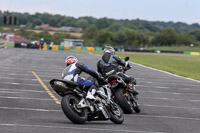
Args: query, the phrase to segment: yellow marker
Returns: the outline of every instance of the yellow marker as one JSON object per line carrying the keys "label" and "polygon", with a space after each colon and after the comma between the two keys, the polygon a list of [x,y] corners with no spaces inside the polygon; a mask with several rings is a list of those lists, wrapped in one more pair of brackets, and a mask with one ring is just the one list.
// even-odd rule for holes
{"label": "yellow marker", "polygon": [[46,91],[49,95],[57,104],[61,104],[61,102],[59,101],[60,100],[56,98],[53,94],[43,82],[39,77],[33,70],[32,72],[33,74],[36,78]]}
{"label": "yellow marker", "polygon": [[123,95],[127,97],[129,95],[127,93],[123,93],[125,94]]}
{"label": "yellow marker", "polygon": [[200,53],[198,52],[191,52],[191,55],[200,55]]}

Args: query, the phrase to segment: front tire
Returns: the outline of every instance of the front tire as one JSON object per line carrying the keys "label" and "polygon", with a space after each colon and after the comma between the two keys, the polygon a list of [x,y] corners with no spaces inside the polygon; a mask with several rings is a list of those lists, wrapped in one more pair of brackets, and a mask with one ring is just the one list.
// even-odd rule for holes
{"label": "front tire", "polygon": [[121,90],[120,88],[115,90],[115,95],[116,101],[120,107],[121,107],[125,114],[129,114],[133,112],[131,111],[133,111],[131,106],[126,99],[123,94],[122,88]]}
{"label": "front tire", "polygon": [[88,118],[87,109],[80,109],[76,108],[77,103],[78,105],[79,100],[78,98],[72,95],[68,95],[64,96],[61,102],[61,106],[63,111],[67,118],[73,122],[73,123],[78,124],[82,124],[86,122]]}
{"label": "front tire", "polygon": [[133,105],[133,109],[136,113],[140,113],[141,111],[137,102],[134,102]]}
{"label": "front tire", "polygon": [[110,119],[113,123],[118,124],[122,124],[124,120],[124,119],[121,108],[116,104],[114,103],[113,107],[111,107],[110,112],[111,119],[110,117]]}

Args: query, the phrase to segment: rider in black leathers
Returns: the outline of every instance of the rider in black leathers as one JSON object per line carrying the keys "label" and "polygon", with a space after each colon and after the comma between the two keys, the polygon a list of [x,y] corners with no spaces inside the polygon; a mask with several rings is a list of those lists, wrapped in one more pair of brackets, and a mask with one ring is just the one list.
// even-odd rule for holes
{"label": "rider in black leathers", "polygon": [[102,74],[104,77],[105,78],[109,77],[111,75],[117,74],[119,76],[123,78],[125,82],[129,85],[129,89],[130,88],[132,93],[134,94],[132,95],[138,95],[139,93],[134,89],[133,84],[136,85],[136,80],[134,78],[127,75],[122,72],[119,72],[119,67],[120,65],[126,67],[124,66],[130,67],[130,64],[127,62],[126,62],[119,57],[113,54],[115,54],[115,49],[110,46],[106,46],[103,51],[104,53],[104,54],[100,60],[99,60],[97,64],[97,68],[98,72]]}

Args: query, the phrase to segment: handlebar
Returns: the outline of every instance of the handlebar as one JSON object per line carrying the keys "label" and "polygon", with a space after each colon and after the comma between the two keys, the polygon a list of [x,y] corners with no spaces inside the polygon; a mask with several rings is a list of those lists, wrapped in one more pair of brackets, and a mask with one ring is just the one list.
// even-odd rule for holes
{"label": "handlebar", "polygon": [[120,69],[118,70],[124,73],[126,73],[124,72],[132,68],[132,66],[126,67],[119,66],[118,68]]}

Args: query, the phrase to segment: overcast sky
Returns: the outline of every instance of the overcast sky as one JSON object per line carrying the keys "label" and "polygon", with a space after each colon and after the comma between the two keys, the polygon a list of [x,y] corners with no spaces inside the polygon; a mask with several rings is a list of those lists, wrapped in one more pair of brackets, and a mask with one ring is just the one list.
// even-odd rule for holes
{"label": "overcast sky", "polygon": [[200,23],[200,0],[0,0],[0,11],[15,11],[25,13],[23,12],[28,12],[32,14],[36,12],[40,12],[41,13],[46,12],[54,14],[58,14],[75,17],[76,18],[83,16],[91,16],[96,18],[100,18],[104,17],[118,19],[138,19],[153,21],[162,21],[169,22],[167,21],[180,22],[184,22],[189,24],[196,23]]}

